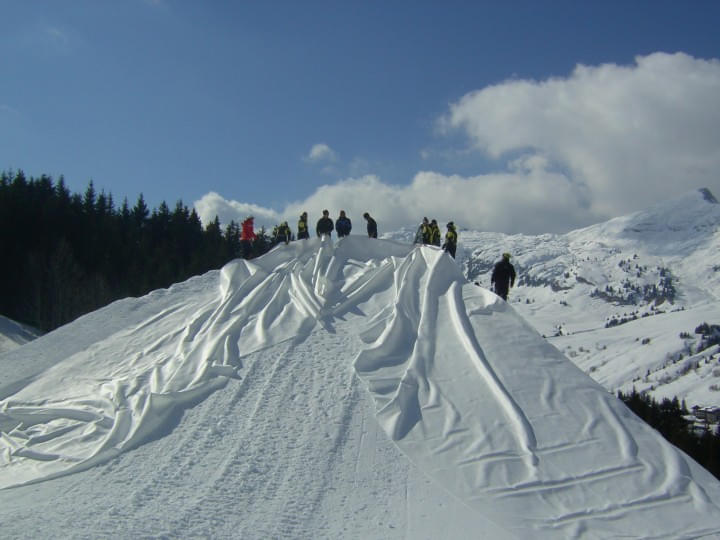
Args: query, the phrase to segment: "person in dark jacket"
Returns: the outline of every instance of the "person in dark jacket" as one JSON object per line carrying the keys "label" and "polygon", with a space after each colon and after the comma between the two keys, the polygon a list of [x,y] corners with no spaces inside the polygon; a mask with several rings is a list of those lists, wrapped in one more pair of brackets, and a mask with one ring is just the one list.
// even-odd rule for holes
{"label": "person in dark jacket", "polygon": [[375,220],[369,215],[366,211],[363,215],[367,222],[367,230],[369,238],[377,238],[377,224]]}
{"label": "person in dark jacket", "polygon": [[491,276],[491,282],[494,286],[494,292],[504,300],[507,301],[507,298],[509,290],[514,284],[516,277],[515,267],[510,262],[510,253],[503,253],[502,258],[499,262],[496,263]]}
{"label": "person in dark jacket", "polygon": [[334,225],[332,220],[329,216],[329,210],[323,210],[323,217],[318,220],[316,227],[316,232],[318,237],[326,236],[330,237],[332,232],[334,229]]}
{"label": "person in dark jacket", "polygon": [[283,242],[287,245],[290,241],[292,236],[291,229],[286,221],[277,226],[273,232],[273,240],[274,244],[277,244]]}
{"label": "person in dark jacket", "polygon": [[338,218],[335,223],[335,229],[339,238],[349,236],[352,228],[351,220],[347,217],[345,211],[341,210]]}
{"label": "person in dark jacket", "polygon": [[297,238],[298,240],[303,239],[309,239],[309,230],[307,224],[307,216],[308,218],[307,212],[303,212],[300,217],[298,224],[298,231]]}
{"label": "person in dark jacket", "polygon": [[445,237],[445,242],[441,248],[446,251],[455,259],[456,249],[457,247],[458,235],[454,224],[451,220],[447,225],[447,231]]}

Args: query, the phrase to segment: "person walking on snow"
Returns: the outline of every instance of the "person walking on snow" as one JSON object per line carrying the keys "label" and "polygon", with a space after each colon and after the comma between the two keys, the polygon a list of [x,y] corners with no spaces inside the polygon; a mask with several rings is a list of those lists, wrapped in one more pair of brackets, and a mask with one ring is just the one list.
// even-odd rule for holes
{"label": "person walking on snow", "polygon": [[494,286],[494,292],[504,300],[507,301],[507,298],[509,290],[514,284],[516,276],[515,268],[510,262],[510,254],[506,252],[502,254],[502,259],[496,263],[491,276],[491,282]]}
{"label": "person walking on snow", "polygon": [[377,238],[377,224],[375,220],[369,215],[366,211],[363,215],[367,222],[367,230],[369,238]]}
{"label": "person walking on snow", "polygon": [[445,237],[445,242],[441,248],[446,251],[455,259],[458,236],[454,223],[451,220],[447,225],[447,231]]}
{"label": "person walking on snow", "polygon": [[330,237],[332,232],[334,229],[334,225],[332,220],[329,216],[329,210],[323,210],[323,217],[318,220],[316,227],[316,232],[318,237],[326,236]]}
{"label": "person walking on snow", "polygon": [[347,236],[349,236],[352,228],[351,220],[347,217],[345,211],[341,210],[338,218],[335,223],[335,228],[337,232],[338,237],[341,238]]}
{"label": "person walking on snow", "polygon": [[298,231],[297,238],[298,240],[303,239],[309,239],[309,232],[307,224],[307,216],[308,218],[307,212],[303,212],[300,217],[298,224]]}
{"label": "person walking on snow", "polygon": [[242,227],[240,239],[242,251],[242,255],[245,260],[251,258],[252,252],[252,242],[255,240],[256,236],[254,232],[254,216],[249,216],[242,222],[241,227]]}

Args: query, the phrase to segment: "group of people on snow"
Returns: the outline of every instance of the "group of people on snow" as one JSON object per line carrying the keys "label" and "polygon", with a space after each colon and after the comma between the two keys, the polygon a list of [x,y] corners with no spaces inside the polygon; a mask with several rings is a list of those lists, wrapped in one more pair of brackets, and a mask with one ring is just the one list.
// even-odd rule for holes
{"label": "group of people on snow", "polygon": [[[491,277],[491,285],[497,295],[507,301],[509,289],[514,285],[516,277],[516,272],[514,267],[510,262],[511,255],[507,252],[502,254],[502,259],[495,264]],[[440,229],[435,219],[430,220],[426,217],[424,217],[416,233],[415,242],[417,244],[440,246]],[[442,248],[454,258],[456,253],[458,234],[454,222],[451,221],[447,223],[447,230]]]}
{"label": "group of people on snow", "polygon": [[447,231],[445,235],[445,241],[442,246],[440,243],[440,230],[435,218],[430,221],[425,216],[417,231],[415,238],[415,243],[418,244],[440,246],[455,259],[458,237],[457,230],[453,221],[447,222]]}
{"label": "group of people on snow", "polygon": [[[330,218],[328,210],[323,210],[323,215],[318,221],[316,227],[316,233],[318,237],[326,236],[330,236],[333,230],[335,230],[339,238],[349,236],[352,229],[352,223],[344,210],[340,211],[339,216],[335,222]],[[377,224],[367,211],[362,215],[367,222],[367,233],[369,238],[377,238]],[[298,230],[302,227],[307,230],[307,213],[303,211],[298,226]],[[302,238],[307,238],[307,235]]]}
{"label": "group of people on snow", "polygon": [[[448,222],[444,244],[440,244],[440,230],[436,220],[424,217],[417,231],[415,239],[416,244],[439,246],[451,256],[455,258],[458,239],[458,233],[453,221]],[[495,264],[491,277],[491,284],[496,294],[506,300],[510,288],[515,284],[516,272],[514,267],[510,262],[510,254],[506,252],[502,254],[502,259]],[[330,236],[334,229],[340,239],[349,235],[352,229],[352,223],[345,211],[341,210],[335,223],[329,216],[329,210],[323,210],[321,218],[317,221],[316,228],[317,237]],[[251,258],[252,250],[252,243],[256,238],[254,231],[254,216],[250,216],[241,223],[240,241],[243,259]],[[294,239],[289,224],[285,221],[274,227],[272,238],[273,245],[280,243],[288,243]],[[297,229],[297,240],[309,239],[308,212],[303,212],[300,216]],[[367,211],[362,215],[367,223],[367,233],[369,238],[377,238],[377,224]]]}
{"label": "group of people on snow", "polygon": [[[325,235],[330,236],[334,230],[340,238],[350,235],[352,228],[352,223],[345,211],[341,210],[339,216],[335,222],[329,217],[329,210],[323,210],[322,215],[316,225],[316,233],[318,237]],[[254,216],[249,216],[241,224],[240,240],[243,258],[250,258],[252,253],[252,243],[256,240],[257,236],[254,231]],[[271,242],[273,246],[282,243],[287,244],[291,241],[295,240],[288,222],[285,221],[273,228]],[[297,240],[307,239],[310,237],[308,223],[308,212],[303,212],[298,220],[297,235]],[[377,224],[367,211],[362,215],[367,222],[367,233],[370,238],[377,238]]]}

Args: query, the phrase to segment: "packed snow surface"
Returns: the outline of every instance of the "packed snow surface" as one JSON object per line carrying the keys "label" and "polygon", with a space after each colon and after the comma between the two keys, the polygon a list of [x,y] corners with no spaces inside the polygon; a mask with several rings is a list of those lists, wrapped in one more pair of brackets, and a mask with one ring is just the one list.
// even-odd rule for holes
{"label": "packed snow surface", "polygon": [[38,337],[42,333],[34,329],[11,320],[1,315],[0,316],[0,354],[13,350]]}
{"label": "packed snow surface", "polygon": [[351,236],[337,242],[315,239],[280,246],[258,260],[235,261],[216,271],[141,298],[121,300],[0,357],[0,524],[8,537],[327,538],[695,538],[720,536],[720,482],[665,440],[540,336],[512,307],[485,289],[467,282],[455,261],[438,249]]}

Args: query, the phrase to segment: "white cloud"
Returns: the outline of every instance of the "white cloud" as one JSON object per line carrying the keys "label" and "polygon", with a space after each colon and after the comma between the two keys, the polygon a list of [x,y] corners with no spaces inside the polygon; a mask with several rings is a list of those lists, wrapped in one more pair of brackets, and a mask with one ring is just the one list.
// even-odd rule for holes
{"label": "white cloud", "polygon": [[217,215],[224,229],[229,223],[233,220],[239,223],[250,215],[254,216],[259,224],[274,224],[278,222],[279,218],[278,214],[274,210],[261,207],[257,205],[225,199],[216,192],[209,192],[197,201],[193,205],[202,222],[206,225],[214,220]]}
{"label": "white cloud", "polygon": [[70,54],[80,41],[76,33],[66,28],[52,25],[43,25],[35,36],[27,36],[27,39],[34,41],[33,46],[38,46],[42,48],[43,52],[58,55]]}
{"label": "white cloud", "polygon": [[337,158],[336,154],[327,144],[323,143],[318,143],[313,146],[308,154],[304,159],[308,162],[334,162]]}
{"label": "white cloud", "polygon": [[[377,175],[366,174],[368,163],[356,160],[352,177],[318,188],[304,200],[294,202],[281,209],[265,209],[208,194],[195,205],[204,222],[218,214],[224,224],[252,213],[268,226],[286,219],[294,229],[300,212],[307,210],[313,223],[327,207],[334,219],[343,208],[353,220],[356,231],[365,229],[361,214],[368,210],[378,221],[381,232],[416,225],[424,215],[443,223],[451,219],[461,227],[509,233],[564,232],[637,210],[695,188],[708,187],[720,198],[720,61],[694,59],[685,54],[656,54],[638,58],[633,66],[604,65],[596,67],[578,66],[569,77],[535,81],[513,80],[470,93],[451,106],[440,125],[445,132],[464,133],[472,143],[474,152],[481,151],[501,162],[499,171],[465,176],[419,171],[408,185],[386,184]],[[330,165],[336,157],[329,145],[319,144],[314,146],[305,160]],[[463,155],[467,149],[459,148],[446,154]]]}
{"label": "white cloud", "polygon": [[74,28],[64,25],[47,22],[36,22],[16,29],[10,33],[12,44],[23,54],[29,54],[33,58],[37,57],[46,58],[65,58],[77,51],[86,44],[81,32]]}
{"label": "white cloud", "polygon": [[65,46],[70,42],[69,38],[66,32],[57,27],[48,26],[45,30],[48,37],[56,43]]}
{"label": "white cloud", "polygon": [[[454,104],[441,123],[446,132],[453,129],[463,130],[476,148],[496,159],[518,151],[540,155],[549,166],[565,171],[574,186],[583,190],[593,215],[602,218],[629,212],[696,187],[708,187],[718,192],[720,181],[720,61],[696,59],[684,54],[655,54],[637,58],[633,66],[603,65],[596,67],[578,66],[569,77],[541,81],[513,80],[467,94]],[[538,209],[543,208],[549,199],[566,198],[566,193],[538,193]],[[516,185],[517,195],[525,198],[523,185]]]}
{"label": "white cloud", "polygon": [[[581,208],[582,192],[572,186],[565,176],[545,170],[543,161],[536,156],[516,160],[516,171],[472,177],[448,176],[432,172],[419,172],[409,185],[402,186],[386,184],[374,175],[346,179],[331,185],[321,186],[305,200],[292,202],[281,210],[261,209],[256,206],[226,200],[215,193],[209,193],[194,205],[204,224],[218,215],[224,225],[231,220],[240,221],[251,212],[256,218],[256,224],[269,227],[285,219],[295,228],[298,217],[304,210],[308,212],[311,225],[320,218],[322,210],[328,208],[334,220],[341,209],[346,211],[352,220],[356,232],[364,231],[363,213],[367,211],[376,218],[382,231],[393,231],[405,226],[415,227],[425,215],[442,223],[452,220],[462,228],[509,232],[560,232],[557,216],[562,215],[562,225],[580,226],[586,224],[587,212]],[[546,197],[546,193],[555,193],[555,197]]]}

